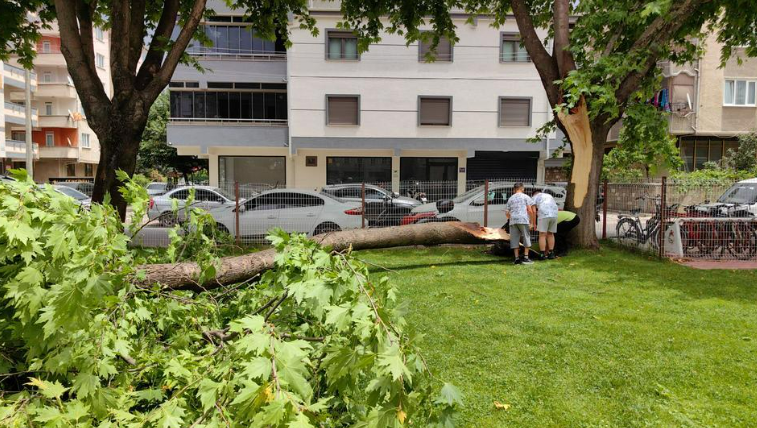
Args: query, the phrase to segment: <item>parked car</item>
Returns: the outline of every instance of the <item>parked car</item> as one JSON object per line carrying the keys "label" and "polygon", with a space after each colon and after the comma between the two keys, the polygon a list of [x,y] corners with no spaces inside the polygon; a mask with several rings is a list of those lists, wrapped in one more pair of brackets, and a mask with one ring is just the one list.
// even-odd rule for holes
{"label": "parked car", "polygon": [[94,187],[94,183],[90,182],[61,181],[55,183],[55,186],[63,186],[71,188],[76,190],[86,195],[91,198],[93,191]]}
{"label": "parked car", "polygon": [[57,185],[53,185],[53,188],[60,193],[73,198],[76,202],[83,207],[88,208],[91,204],[91,198],[85,194],[73,188],[67,186]]}
{"label": "parked car", "polygon": [[[262,193],[246,201],[239,209],[239,227],[241,239],[246,242],[261,242],[272,228],[279,227],[288,232],[305,233],[309,236],[330,232],[361,227],[361,210],[358,203],[345,202],[328,194],[304,190],[273,189]],[[220,207],[211,211],[220,229],[233,235],[236,235],[236,207]]]}
{"label": "parked car", "polygon": [[757,216],[757,178],[743,180],[736,183],[727,190],[718,198],[716,202],[707,202],[688,208],[692,213],[704,216],[733,216],[733,212],[741,212],[745,215],[749,214],[753,216]]}
{"label": "parked car", "polygon": [[[373,185],[365,185],[366,216],[369,226],[388,226],[399,225],[402,219],[409,214],[413,208],[421,205],[421,201],[408,197],[404,197],[395,192],[391,192],[379,186]],[[362,195],[361,184],[338,184],[323,187],[321,192],[336,197],[346,202],[362,203]]]}
{"label": "parked car", "polygon": [[[451,200],[441,200],[435,203],[424,204],[413,209],[411,214],[402,220],[402,224],[407,224],[446,221],[453,221],[476,222],[483,225],[485,204],[484,185],[470,190]],[[488,197],[488,225],[495,227],[501,227],[507,222],[505,211],[505,205],[511,194],[514,183],[505,182],[490,183]],[[538,190],[552,194],[560,209],[564,208],[567,190],[561,186],[541,185]],[[530,195],[538,187],[526,184],[525,192]]]}
{"label": "parked car", "polygon": [[169,190],[169,185],[165,182],[150,182],[146,187],[149,196],[156,196],[161,195],[165,193]]}
{"label": "parked car", "polygon": [[[219,188],[210,186],[193,186],[177,188],[151,198],[148,213],[149,219],[157,219],[160,225],[166,227],[171,227],[181,220],[182,212],[190,193],[190,189],[194,189],[195,193],[193,207],[201,208],[208,211],[222,206],[235,207],[235,198]],[[178,201],[179,212],[178,216],[173,213],[172,208],[174,199]],[[240,200],[240,204],[245,202]]]}

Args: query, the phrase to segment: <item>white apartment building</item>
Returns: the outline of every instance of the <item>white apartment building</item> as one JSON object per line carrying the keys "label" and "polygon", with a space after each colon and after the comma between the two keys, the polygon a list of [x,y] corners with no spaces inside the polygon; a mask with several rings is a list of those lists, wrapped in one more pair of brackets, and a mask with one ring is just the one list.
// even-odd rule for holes
{"label": "white apartment building", "polygon": [[[38,150],[34,166],[34,180],[40,182],[62,179],[87,179],[93,177],[99,160],[100,150],[98,138],[88,125],[76,90],[68,73],[65,60],[60,50],[61,40],[56,23],[52,23],[52,29],[43,29],[41,38],[37,44],[37,55],[34,61],[35,85],[32,97],[32,106],[35,113],[33,125],[32,138]],[[98,74],[105,86],[107,93],[111,93],[109,66],[109,43],[107,31],[98,28],[94,30],[95,57]],[[14,145],[25,140],[25,129],[22,123],[5,128],[6,137]],[[13,91],[5,100],[23,108],[24,98],[24,91]],[[13,167],[23,166],[23,159],[19,161],[13,158]]]}
{"label": "white apartment building", "polygon": [[179,67],[171,84],[171,120],[168,127],[168,142],[178,148],[178,153],[209,158],[210,183],[265,183],[314,188],[334,183],[353,182],[381,182],[399,192],[402,182],[425,181],[457,181],[459,190],[464,189],[466,180],[518,178],[544,180],[544,162],[556,145],[553,136],[536,144],[527,141],[552,115],[537,72],[524,49],[519,47],[517,25],[511,20],[502,28],[492,28],[488,18],[478,18],[474,25],[466,24],[467,15],[454,16],[459,40],[453,47],[445,40],[438,48],[436,62],[426,62],[427,45],[407,44],[401,36],[386,34],[381,42],[370,46],[370,51],[357,55],[357,40],[352,33],[336,30],[340,18],[338,3],[312,2],[311,9],[321,33],[315,38],[308,31],[292,27],[292,47],[285,52],[281,43],[260,41],[244,27],[243,17],[213,2],[217,15],[204,24],[204,30],[214,41],[214,47],[189,49],[209,71],[203,74],[188,67]]}
{"label": "white apartment building", "polygon": [[[13,139],[13,133],[15,129],[24,129],[26,120],[25,105],[11,101],[19,98],[24,99],[26,85],[25,78],[25,70],[9,63],[0,63],[0,101],[3,107],[0,111],[0,136],[0,174],[6,174],[9,169],[25,165],[26,155],[26,144],[24,139],[19,140]],[[36,73],[31,73],[31,90],[33,94],[37,92],[38,86]],[[32,125],[36,126],[38,122],[37,110],[32,110]],[[38,155],[38,151],[35,147],[35,159]]]}

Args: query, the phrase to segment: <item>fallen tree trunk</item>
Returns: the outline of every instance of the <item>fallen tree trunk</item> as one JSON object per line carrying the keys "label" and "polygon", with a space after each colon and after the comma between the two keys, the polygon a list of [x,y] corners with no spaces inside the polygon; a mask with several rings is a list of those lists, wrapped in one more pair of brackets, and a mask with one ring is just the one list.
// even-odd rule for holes
{"label": "fallen tree trunk", "polygon": [[[374,249],[419,245],[461,244],[473,244],[496,241],[509,240],[509,236],[504,230],[480,227],[477,223],[445,222],[390,227],[379,229],[358,229],[334,232],[312,238],[322,245],[331,247],[334,251]],[[135,281],[138,286],[151,286],[157,283],[166,289],[202,291],[246,281],[274,266],[275,250],[270,249],[246,255],[223,258],[214,278],[199,283],[200,269],[196,263],[190,262],[167,264],[141,265],[137,269],[145,273],[143,279]]]}

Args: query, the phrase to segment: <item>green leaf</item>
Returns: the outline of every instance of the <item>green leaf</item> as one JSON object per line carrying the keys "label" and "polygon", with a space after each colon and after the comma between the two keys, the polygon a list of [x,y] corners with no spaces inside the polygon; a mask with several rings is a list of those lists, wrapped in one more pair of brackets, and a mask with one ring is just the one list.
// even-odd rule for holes
{"label": "green leaf", "polygon": [[314,427],[310,422],[309,418],[303,413],[299,413],[293,420],[288,423],[288,428],[312,428]]}
{"label": "green leaf", "polygon": [[232,332],[242,333],[246,329],[252,332],[257,332],[263,329],[265,321],[263,317],[256,315],[248,316],[233,322],[230,324],[229,329]]}
{"label": "green leaf", "polygon": [[217,399],[217,395],[218,391],[223,385],[222,383],[215,382],[209,379],[205,379],[200,382],[197,394],[200,400],[202,405],[203,411],[207,411],[214,407]]}
{"label": "green leaf", "polygon": [[263,357],[256,357],[248,363],[244,365],[244,374],[250,378],[257,379],[267,380],[271,376],[272,368],[271,360],[267,358]]}
{"label": "green leaf", "polygon": [[462,394],[455,386],[450,383],[445,383],[440,392],[439,397],[435,401],[436,403],[443,404],[452,405],[456,404],[461,405],[463,404]]}
{"label": "green leaf", "polygon": [[378,356],[377,364],[381,367],[386,368],[390,373],[394,381],[398,380],[404,375],[409,382],[411,379],[411,374],[403,362],[402,356],[399,349],[398,345],[395,343],[388,348]]}
{"label": "green leaf", "polygon": [[77,394],[77,398],[85,398],[91,395],[99,388],[100,384],[99,378],[93,374],[85,373],[80,373],[75,377],[74,382],[72,386],[72,390]]}
{"label": "green leaf", "polygon": [[57,381],[53,382],[49,382],[31,377],[27,385],[35,386],[39,389],[43,396],[53,399],[57,399],[61,397],[69,388],[64,387]]}

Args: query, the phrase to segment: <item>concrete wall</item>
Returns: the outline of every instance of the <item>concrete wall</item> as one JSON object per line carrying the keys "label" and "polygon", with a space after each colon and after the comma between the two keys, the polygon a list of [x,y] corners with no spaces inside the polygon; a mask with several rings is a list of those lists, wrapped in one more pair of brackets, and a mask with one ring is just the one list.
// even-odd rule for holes
{"label": "concrete wall", "polygon": [[[732,136],[749,132],[757,128],[757,107],[737,106],[723,106],[725,79],[738,78],[757,80],[757,58],[749,58],[744,55],[743,49],[735,49],[733,57],[729,59],[724,67],[720,68],[720,54],[721,46],[716,40],[716,35],[710,35],[706,40],[706,53],[700,62],[700,76],[701,82],[699,86],[698,113],[696,126],[698,135]],[[743,60],[742,64],[738,64],[738,56]]]}
{"label": "concrete wall", "polygon": [[[369,51],[362,54],[359,61],[333,61],[325,59],[326,30],[335,28],[339,17],[318,15],[320,35],[315,37],[305,30],[292,30],[293,46],[288,52],[290,105],[290,134],[293,139],[304,137],[457,139],[470,138],[502,139],[502,150],[508,150],[506,139],[522,141],[535,135],[535,130],[549,119],[550,113],[540,79],[532,63],[503,63],[499,61],[501,31],[518,31],[515,22],[509,22],[501,29],[490,28],[488,20],[480,19],[476,26],[466,24],[462,18],[457,20],[459,43],[454,46],[453,62],[419,63],[417,43],[406,47],[404,39],[397,35],[385,35],[380,43],[371,46]],[[327,126],[325,114],[326,94],[360,94],[360,126]],[[418,127],[418,99],[420,95],[452,96],[452,125],[448,127]],[[500,96],[532,98],[532,126],[514,127],[498,127],[498,105]]]}

